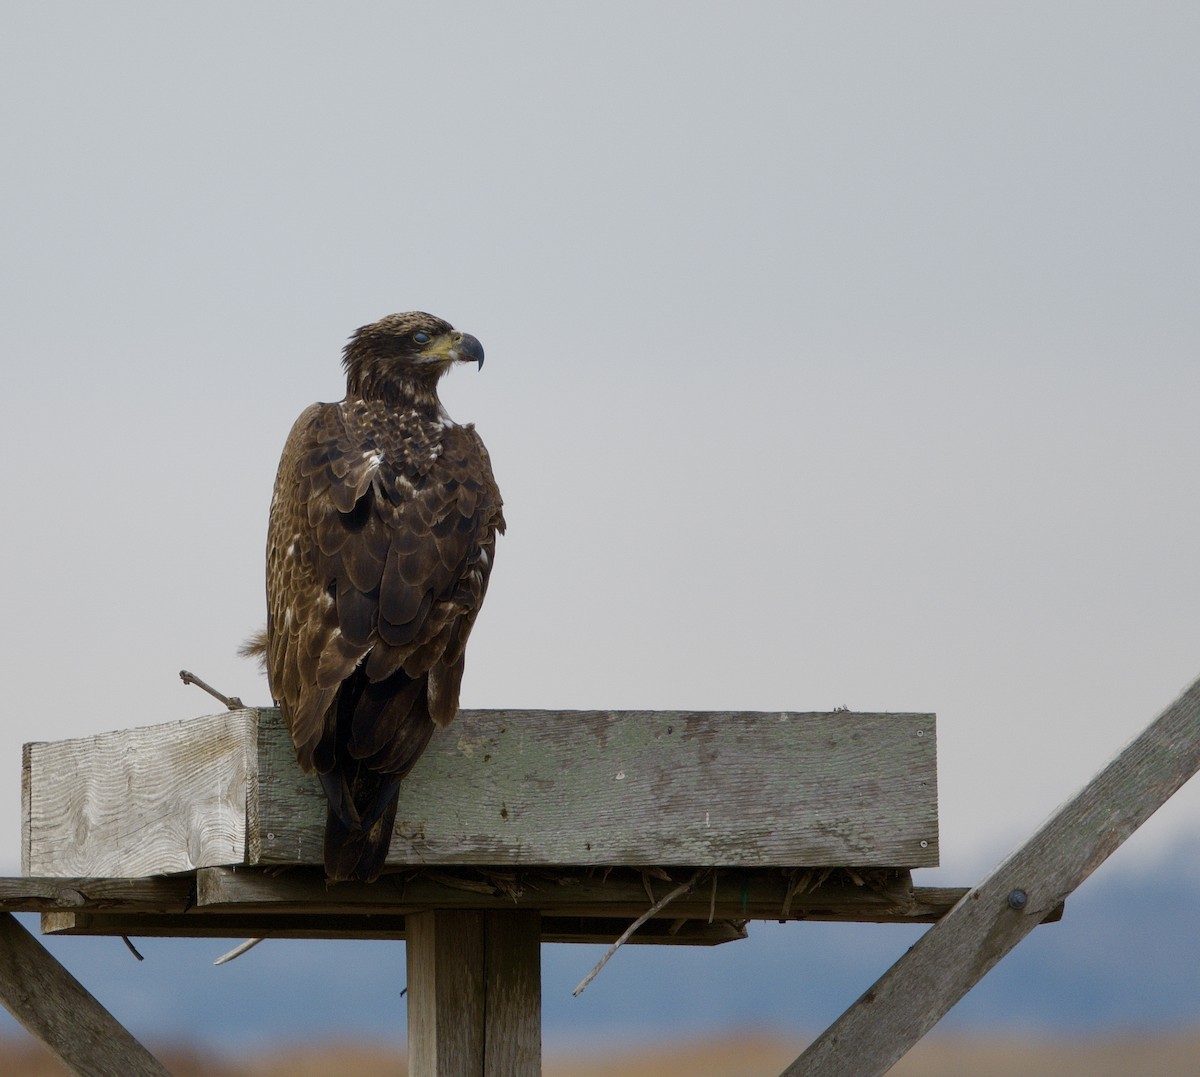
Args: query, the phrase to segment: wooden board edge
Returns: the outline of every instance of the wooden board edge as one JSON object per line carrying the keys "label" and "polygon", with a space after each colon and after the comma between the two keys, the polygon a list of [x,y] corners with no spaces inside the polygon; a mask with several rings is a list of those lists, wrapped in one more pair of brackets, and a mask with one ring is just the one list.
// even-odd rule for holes
{"label": "wooden board edge", "polygon": [[21,868],[22,874],[27,875],[30,871],[32,848],[32,790],[31,771],[34,742],[25,742],[22,747],[22,772],[21,776],[22,786],[21,790],[22,800]]}
{"label": "wooden board edge", "polygon": [[258,863],[261,855],[260,800],[261,746],[261,730],[263,722],[263,708],[246,708],[251,720],[245,745],[246,757],[245,814],[244,857],[246,865]]}

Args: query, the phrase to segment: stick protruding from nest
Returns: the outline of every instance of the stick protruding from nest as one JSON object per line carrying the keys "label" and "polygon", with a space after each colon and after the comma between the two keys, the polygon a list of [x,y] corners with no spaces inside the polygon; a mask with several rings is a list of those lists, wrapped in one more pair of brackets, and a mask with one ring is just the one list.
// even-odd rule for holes
{"label": "stick protruding from nest", "polygon": [[573,991],[573,996],[578,997],[598,974],[604,966],[617,951],[640,927],[674,900],[693,890],[697,884],[709,869],[701,868],[694,873],[690,880],[680,885],[653,904],[645,913],[632,923],[610,947],[595,966]]}
{"label": "stick protruding from nest", "polygon": [[215,698],[232,711],[240,710],[246,707],[238,696],[227,696],[217,690],[198,677],[186,670],[180,670],[179,675],[185,685],[194,684]]}

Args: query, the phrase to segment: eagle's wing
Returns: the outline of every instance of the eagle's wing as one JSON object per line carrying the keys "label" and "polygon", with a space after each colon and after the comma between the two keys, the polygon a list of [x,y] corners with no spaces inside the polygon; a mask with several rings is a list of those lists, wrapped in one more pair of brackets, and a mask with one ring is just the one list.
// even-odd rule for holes
{"label": "eagle's wing", "polygon": [[497,530],[503,530],[501,503],[485,448],[472,427],[447,426],[435,442],[423,427],[390,421],[391,415],[368,406],[327,404],[310,407],[295,423],[280,462],[268,534],[268,671],[272,691],[288,722],[302,767],[326,770],[333,743],[336,696],[343,683],[360,667],[371,685],[389,684],[388,694],[407,706],[365,707],[355,714],[350,752],[384,773],[402,762],[387,751],[395,726],[418,701],[435,721],[448,722],[456,713],[465,643],[486,589]]}

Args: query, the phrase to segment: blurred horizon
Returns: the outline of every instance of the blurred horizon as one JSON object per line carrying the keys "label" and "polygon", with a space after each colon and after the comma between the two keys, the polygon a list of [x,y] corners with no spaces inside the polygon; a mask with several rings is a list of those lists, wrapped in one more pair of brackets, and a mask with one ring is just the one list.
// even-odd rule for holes
{"label": "blurred horizon", "polygon": [[[896,1077],[1008,1077],[1016,1072],[1026,1077],[1173,1077],[1189,1072],[1200,1048],[1200,1032],[1160,1033],[1152,1036],[1111,1034],[1079,1039],[1030,1039],[978,1035],[938,1036],[936,1029],[888,1071]],[[750,1029],[719,1036],[699,1036],[639,1047],[609,1047],[577,1051],[549,1051],[544,1054],[542,1073],[551,1077],[774,1077],[802,1051],[806,1040],[777,1036]],[[402,1052],[384,1045],[337,1042],[300,1048],[283,1045],[274,1050],[233,1057],[176,1046],[159,1047],[156,1052],[176,1077],[326,1077],[328,1073],[351,1073],[358,1077],[396,1077],[407,1072]],[[32,1042],[0,1040],[0,1062],[5,1063],[7,1077],[47,1077],[62,1070],[49,1068]]]}

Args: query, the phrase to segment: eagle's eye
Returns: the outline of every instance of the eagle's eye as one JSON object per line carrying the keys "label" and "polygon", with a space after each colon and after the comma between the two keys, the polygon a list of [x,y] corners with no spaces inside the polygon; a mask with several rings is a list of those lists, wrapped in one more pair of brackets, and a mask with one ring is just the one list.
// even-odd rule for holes
{"label": "eagle's eye", "polygon": [[432,339],[430,335],[423,331],[418,331],[414,333],[412,338],[415,343],[422,345],[427,344]]}

